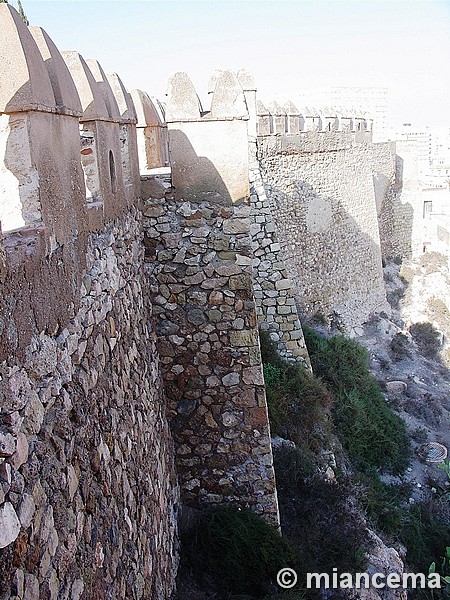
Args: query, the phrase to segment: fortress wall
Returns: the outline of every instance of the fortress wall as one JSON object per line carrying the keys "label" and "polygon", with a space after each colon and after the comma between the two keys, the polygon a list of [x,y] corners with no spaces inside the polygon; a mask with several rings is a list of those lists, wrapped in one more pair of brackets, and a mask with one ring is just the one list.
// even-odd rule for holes
{"label": "fortress wall", "polygon": [[277,507],[267,413],[251,274],[251,242],[248,232],[250,207],[246,205],[224,207],[205,201],[177,201],[172,195],[161,199],[149,199],[144,210],[149,283],[152,288],[158,347],[177,454],[177,465],[184,502],[191,506],[219,503],[231,503],[252,508],[277,524]]}
{"label": "fortress wall", "polygon": [[157,99],[149,97],[146,93],[139,90],[132,90],[131,94],[137,115],[137,134],[139,158],[142,173],[150,169],[161,167],[169,165],[168,140],[167,124],[165,122],[165,117],[163,108]]}
{"label": "fortress wall", "polygon": [[417,151],[414,144],[409,142],[395,142],[395,177],[390,191],[382,205],[379,217],[380,221],[380,233],[384,257],[410,258],[421,255],[423,251],[424,241],[424,210],[423,199],[418,177]]}
{"label": "fortress wall", "polygon": [[[169,598],[177,565],[176,539],[178,496],[172,437],[168,426],[150,305],[143,278],[142,216],[137,203],[137,153],[131,137],[124,153],[119,140],[125,126],[133,137],[133,119],[119,112],[120,94],[107,89],[103,76],[97,82],[87,66],[85,83],[75,84],[61,56],[43,30],[34,33],[38,44],[10,5],[0,4],[2,31],[0,54],[6,61],[0,103],[3,148],[0,192],[0,213],[2,220],[12,213],[15,221],[4,230],[0,253],[0,597],[36,599],[91,598]],[[97,203],[88,202],[82,165],[80,151],[94,147],[98,160],[91,163],[91,175],[105,192]],[[109,113],[88,113],[78,97],[92,92],[98,103],[108,97]],[[80,147],[79,119],[101,134],[98,146]],[[108,161],[110,150],[115,158],[114,174]],[[10,51],[16,67],[8,72]]]}
{"label": "fortress wall", "polygon": [[[247,148],[247,133],[242,113],[234,111],[236,104],[227,104],[227,97],[233,97],[242,111],[242,91],[232,73],[225,72],[217,79],[211,114],[201,116],[195,90],[185,74],[177,74],[170,83],[167,110],[174,188],[146,199],[145,218],[145,243],[147,250],[147,270],[151,287],[159,350],[177,455],[177,465],[184,503],[193,506],[218,503],[230,503],[249,507],[275,524],[279,523],[273,466],[255,306],[252,285],[252,257],[248,173],[242,180],[239,151],[231,170],[224,159],[232,148]],[[204,146],[199,145],[203,128],[205,133]],[[248,156],[246,151],[241,159],[247,164]],[[211,147],[213,152],[197,154]],[[214,138],[215,146],[207,146]]]}
{"label": "fortress wall", "polygon": [[273,218],[269,199],[266,194],[256,156],[256,141],[250,143],[250,170],[251,192],[250,199],[251,211],[250,215],[251,221],[250,231],[252,240],[253,258],[253,285],[258,322],[261,328],[270,332],[270,336],[281,356],[288,360],[293,360],[304,363],[310,369],[310,361],[298,315],[293,289],[293,284],[288,274],[276,227]]}
{"label": "fortress wall", "polygon": [[[96,61],[86,61],[75,52],[61,53],[42,29],[26,27],[10,4],[0,3],[2,34],[0,41],[0,222],[3,228],[0,256],[0,598],[132,598],[168,599],[173,587],[177,564],[178,475],[183,502],[193,507],[228,503],[249,507],[277,526],[279,518],[257,324],[269,330],[284,357],[309,364],[297,309],[339,318],[351,333],[372,313],[386,308],[380,253],[414,251],[418,220],[405,225],[403,206],[419,206],[414,172],[402,178],[402,153],[396,161],[395,179],[390,145],[370,144],[371,124],[363,117],[302,114],[293,106],[265,108],[256,101],[256,91],[248,73],[217,72],[211,82],[211,111],[203,111],[191,82],[183,73],[171,78],[166,109],[142,92],[135,92],[136,108],[117,75],[106,75]],[[147,173],[171,161],[172,181]],[[140,191],[139,158],[145,174]]]}
{"label": "fortress wall", "polygon": [[[67,325],[52,335],[37,328],[30,344],[23,349],[24,361],[12,356],[2,362],[0,437],[7,445],[0,471],[0,510],[1,532],[0,569],[3,575],[0,589],[7,597],[48,598],[95,598],[147,597],[168,598],[178,560],[175,543],[178,494],[173,462],[173,445],[166,418],[154,335],[150,320],[151,308],[142,287],[142,251],[140,243],[140,213],[133,208],[119,220],[106,224],[102,232],[89,236],[78,308]],[[7,298],[10,304],[20,302],[21,296],[15,288],[16,271],[12,268],[8,275]],[[51,306],[52,298],[49,290],[43,300]]]}
{"label": "fortress wall", "polygon": [[[308,132],[303,151],[303,136],[268,136],[257,140],[263,178],[286,263],[287,270],[295,286],[295,294],[305,313],[312,316],[317,313],[337,317],[350,332],[375,312],[387,309],[382,273],[380,243],[377,220],[376,197],[373,180],[374,165],[377,153],[384,154],[383,145],[359,144],[352,142],[346,134],[319,132]],[[325,149],[330,138],[330,151]]]}

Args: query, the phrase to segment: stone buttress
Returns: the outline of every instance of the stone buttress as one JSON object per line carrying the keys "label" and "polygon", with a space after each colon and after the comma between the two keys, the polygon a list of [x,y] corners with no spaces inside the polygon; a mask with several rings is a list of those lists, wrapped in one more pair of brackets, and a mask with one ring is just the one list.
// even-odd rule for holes
{"label": "stone buttress", "polygon": [[278,524],[278,511],[252,277],[247,129],[248,113],[243,91],[235,75],[225,70],[216,79],[210,112],[203,112],[196,93],[188,77],[181,72],[173,76],[169,83],[166,111],[173,187],[168,189],[161,185],[159,193],[145,199],[145,237],[147,270],[151,287],[159,350],[177,455],[177,465],[184,503],[194,506],[228,503],[249,507],[274,524]]}

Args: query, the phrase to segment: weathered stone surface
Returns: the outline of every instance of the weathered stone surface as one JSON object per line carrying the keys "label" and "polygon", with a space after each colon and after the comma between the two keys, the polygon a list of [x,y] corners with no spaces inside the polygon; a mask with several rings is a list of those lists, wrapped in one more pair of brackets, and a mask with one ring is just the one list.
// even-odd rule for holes
{"label": "weathered stone surface", "polygon": [[14,509],[13,505],[9,502],[5,502],[0,508],[0,548],[3,548],[7,546],[17,539],[20,531],[20,522]]}
{"label": "weathered stone surface", "polygon": [[291,284],[290,280],[286,279],[281,279],[283,280],[276,281],[275,284],[275,288],[278,290],[285,290],[290,289],[292,284]]}
{"label": "weathered stone surface", "polygon": [[235,275],[230,277],[229,285],[231,290],[252,290],[252,282],[250,274],[244,273],[240,275]]}
{"label": "weathered stone surface", "polygon": [[27,461],[29,453],[29,447],[28,440],[26,436],[23,432],[19,432],[17,436],[17,444],[16,451],[12,457],[10,462],[15,469],[19,469]]}
{"label": "weathered stone surface", "polygon": [[0,457],[7,457],[12,455],[16,451],[16,447],[17,441],[15,437],[9,433],[5,431],[0,431]]}
{"label": "weathered stone surface", "polygon": [[399,395],[403,395],[405,392],[406,394],[407,386],[406,382],[400,381],[390,381],[385,383],[388,394]]}
{"label": "weathered stone surface", "polygon": [[237,385],[240,383],[240,378],[239,373],[233,372],[223,377],[222,378],[222,382],[224,386],[228,386]]}
{"label": "weathered stone surface", "polygon": [[[243,502],[274,523],[278,523],[277,504],[273,494],[274,479],[266,409],[261,407],[265,402],[261,361],[251,273],[250,205],[220,206],[218,199],[181,202],[167,195],[163,201],[155,198],[146,202],[145,212],[160,216],[148,219],[147,232],[156,227],[159,218],[170,224],[172,235],[183,241],[175,253],[147,257],[147,271],[155,291],[154,295],[156,326],[170,412],[173,416],[172,428],[177,448],[177,461],[185,504],[196,506],[211,503]],[[174,279],[161,279],[161,274],[174,273]],[[180,281],[183,285],[182,299],[177,291]],[[244,414],[243,407],[253,408],[255,412]],[[268,481],[267,487],[261,487],[261,480]]]}
{"label": "weathered stone surface", "polygon": [[223,229],[224,233],[229,234],[234,234],[245,233],[249,231],[250,223],[248,219],[228,219],[223,222]]}
{"label": "weathered stone surface", "polygon": [[246,330],[242,331],[234,331],[230,332],[230,342],[232,346],[237,347],[245,347],[255,345],[257,344],[258,337],[257,333],[253,330]]}
{"label": "weathered stone surface", "polygon": [[25,493],[22,497],[22,502],[21,502],[18,514],[21,526],[26,529],[30,526],[33,517],[35,513],[36,508],[34,499],[32,495]]}
{"label": "weathered stone surface", "polygon": [[[177,564],[176,535],[176,514],[178,497],[171,437],[165,412],[154,332],[150,317],[152,308],[143,288],[144,282],[140,213],[132,208],[118,220],[110,223],[100,232],[90,236],[86,251],[87,270],[83,275],[79,303],[71,320],[52,335],[35,335],[23,349],[23,361],[14,366],[1,365],[0,393],[1,397],[0,428],[5,444],[0,503],[0,540],[3,548],[15,542],[15,551],[26,568],[22,573],[12,571],[0,552],[0,569],[5,580],[25,598],[59,598],[62,579],[69,598],[102,597],[107,591],[115,597],[124,597],[132,593],[139,572],[145,572],[148,585],[159,590],[160,599],[170,596]],[[90,576],[99,540],[103,545],[103,569],[113,574],[113,582]],[[175,337],[179,327],[175,314],[168,329]],[[138,553],[126,546],[131,538],[142,549]],[[160,456],[149,465],[148,456]],[[125,515],[123,523],[117,520],[118,514]]]}
{"label": "weathered stone surface", "polygon": [[[295,283],[294,292],[305,313],[311,316],[320,313],[325,316],[337,315],[341,325],[350,333],[368,319],[373,312],[390,311],[386,301],[381,262],[381,246],[377,210],[394,191],[392,187],[395,177],[390,144],[360,144],[346,134],[315,132],[311,131],[288,137],[281,143],[274,138],[262,137],[258,139],[258,154],[262,176],[281,250],[288,259],[285,266],[290,280]],[[374,173],[387,182],[382,190],[374,186]],[[269,246],[276,253],[278,248],[274,243]],[[281,290],[281,282],[275,282],[276,288]]]}
{"label": "weathered stone surface", "polygon": [[293,295],[294,291],[292,281],[287,277],[286,264],[278,239],[277,229],[272,216],[271,204],[264,188],[259,164],[256,155],[256,143],[250,143],[250,165],[251,181],[255,187],[250,199],[251,210],[250,229],[252,240],[252,247],[254,254],[257,258],[253,260],[253,277],[255,284],[254,292],[258,322],[262,328],[269,331],[271,339],[276,345],[279,354],[288,360],[301,362],[310,368],[310,362],[297,312]]}

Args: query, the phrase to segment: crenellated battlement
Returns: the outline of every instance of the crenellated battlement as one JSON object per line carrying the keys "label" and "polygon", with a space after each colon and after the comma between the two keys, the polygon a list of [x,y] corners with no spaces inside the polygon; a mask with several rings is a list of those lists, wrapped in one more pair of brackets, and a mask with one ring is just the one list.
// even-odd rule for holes
{"label": "crenellated battlement", "polygon": [[282,106],[276,101],[271,102],[266,106],[258,99],[257,109],[258,136],[281,135],[298,135],[313,132],[343,134],[351,134],[351,140],[358,142],[372,142],[373,120],[369,115],[346,109],[324,107],[319,110],[309,107],[298,109],[290,99]]}
{"label": "crenellated battlement", "polygon": [[216,73],[210,83],[214,90],[211,94],[211,110],[204,112],[192,82],[185,73],[178,73],[170,78],[167,90],[166,117],[168,129],[172,176],[172,182],[178,198],[197,199],[205,195],[219,202],[236,203],[249,197],[248,170],[248,139],[247,124],[249,114],[244,93],[236,75],[230,71]]}

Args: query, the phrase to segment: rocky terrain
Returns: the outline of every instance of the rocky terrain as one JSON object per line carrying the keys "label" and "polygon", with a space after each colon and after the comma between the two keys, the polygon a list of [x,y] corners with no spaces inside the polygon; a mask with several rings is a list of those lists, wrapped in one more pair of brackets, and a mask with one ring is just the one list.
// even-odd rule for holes
{"label": "rocky terrain", "polygon": [[[420,455],[425,443],[436,442],[450,448],[450,373],[449,369],[450,313],[448,308],[450,284],[448,261],[442,254],[429,253],[414,261],[404,261],[401,265],[391,261],[385,265],[384,272],[387,294],[392,310],[390,315],[382,314],[374,318],[364,326],[364,333],[359,340],[371,352],[371,369],[384,388],[390,405],[404,421],[412,439],[413,452],[412,461],[402,481],[413,484],[410,503],[426,499],[430,494],[436,493],[440,485],[445,485],[446,474],[434,464],[425,462]],[[436,356],[426,356],[409,331],[413,323],[431,323],[438,333],[437,339],[439,346]]]}

